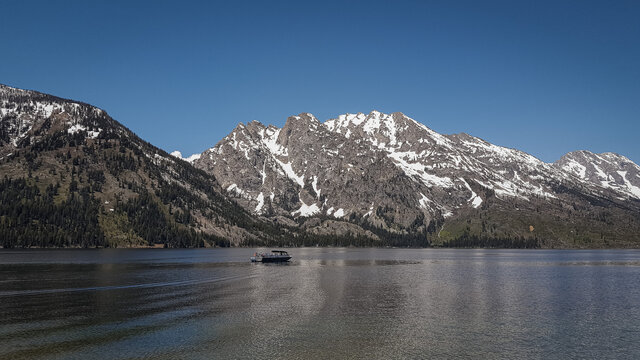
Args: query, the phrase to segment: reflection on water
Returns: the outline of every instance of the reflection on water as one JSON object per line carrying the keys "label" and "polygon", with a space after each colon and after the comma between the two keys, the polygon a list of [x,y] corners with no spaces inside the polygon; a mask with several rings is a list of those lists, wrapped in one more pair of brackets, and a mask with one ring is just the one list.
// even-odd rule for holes
{"label": "reflection on water", "polygon": [[257,264],[247,261],[254,249],[166,250],[1,250],[0,258],[0,358],[252,358],[265,357],[310,359],[317,358],[416,358],[439,357],[500,358],[601,358],[614,357],[639,358],[640,352],[640,251],[530,251],[502,250],[330,249],[307,248],[291,250],[295,259],[289,264]]}

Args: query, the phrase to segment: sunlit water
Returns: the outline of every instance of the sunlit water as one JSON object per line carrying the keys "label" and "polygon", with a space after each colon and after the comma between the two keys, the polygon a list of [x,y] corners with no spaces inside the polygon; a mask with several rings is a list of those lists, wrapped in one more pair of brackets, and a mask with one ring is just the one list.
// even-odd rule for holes
{"label": "sunlit water", "polygon": [[248,261],[255,249],[134,250],[0,250],[0,358],[156,358],[163,359],[186,358],[277,358],[312,359],[345,358],[379,359],[398,358],[640,358],[640,251],[559,251],[387,249],[306,249],[290,249],[294,260],[288,264],[256,264]]}

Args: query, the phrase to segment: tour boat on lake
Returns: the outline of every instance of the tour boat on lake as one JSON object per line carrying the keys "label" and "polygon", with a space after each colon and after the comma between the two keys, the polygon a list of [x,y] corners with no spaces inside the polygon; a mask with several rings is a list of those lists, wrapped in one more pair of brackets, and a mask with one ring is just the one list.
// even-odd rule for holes
{"label": "tour boat on lake", "polygon": [[261,262],[265,263],[272,262],[286,262],[290,260],[291,256],[286,251],[278,250],[272,250],[272,253],[256,253],[250,258],[251,262]]}

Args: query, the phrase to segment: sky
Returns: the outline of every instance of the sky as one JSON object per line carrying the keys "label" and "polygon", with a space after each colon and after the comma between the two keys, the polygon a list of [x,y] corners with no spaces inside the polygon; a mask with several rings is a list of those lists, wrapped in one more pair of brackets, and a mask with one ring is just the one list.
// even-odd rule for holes
{"label": "sky", "polygon": [[282,127],[287,117],[308,111],[322,121],[347,113],[378,111],[389,113],[399,111],[443,134],[465,132],[502,146],[520,149],[551,163],[569,151],[617,152],[640,164],[640,1],[517,1],[299,1],[54,1],[0,0],[0,84],[35,90],[96,105],[146,140],[168,151],[179,150],[185,155],[202,152],[217,143],[240,123],[254,120]]}

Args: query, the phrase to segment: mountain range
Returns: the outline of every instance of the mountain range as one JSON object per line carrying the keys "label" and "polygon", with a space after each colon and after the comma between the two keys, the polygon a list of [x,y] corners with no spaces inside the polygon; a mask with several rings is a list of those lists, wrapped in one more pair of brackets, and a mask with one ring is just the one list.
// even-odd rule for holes
{"label": "mountain range", "polygon": [[321,123],[309,113],[289,117],[282,129],[255,121],[240,125],[210,149],[183,160],[179,151],[170,154],[146,142],[97,107],[37,92],[0,85],[0,232],[1,246],[147,246],[312,245],[534,247],[555,248],[582,247],[637,247],[640,243],[640,167],[624,156],[611,153],[571,152],[554,163],[545,163],[524,152],[495,145],[467,134],[442,135],[401,113],[345,114]]}
{"label": "mountain range", "polygon": [[289,117],[283,127],[266,126],[256,121],[239,125],[216,145],[193,160],[195,166],[214,176],[229,195],[248,211],[256,215],[281,219],[293,218],[308,232],[320,234],[354,234],[378,239],[391,234],[426,237],[431,245],[463,244],[483,246],[518,239],[526,246],[559,247],[590,246],[634,246],[640,235],[640,167],[624,156],[611,153],[597,154],[586,151],[571,152],[550,165],[524,152],[494,145],[468,134],[442,135],[401,113],[385,114],[373,110],[368,114],[346,114],[322,123],[309,113]]}

